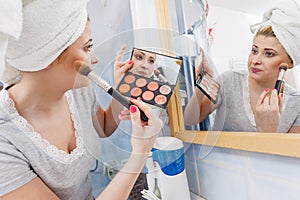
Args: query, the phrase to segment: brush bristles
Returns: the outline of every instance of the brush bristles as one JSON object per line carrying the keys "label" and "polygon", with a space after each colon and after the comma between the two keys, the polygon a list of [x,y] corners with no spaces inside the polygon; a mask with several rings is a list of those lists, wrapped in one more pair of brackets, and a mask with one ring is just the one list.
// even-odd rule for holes
{"label": "brush bristles", "polygon": [[157,77],[160,73],[159,70],[156,70],[155,68],[154,73]]}
{"label": "brush bristles", "polygon": [[87,76],[88,76],[88,75],[92,70],[90,67],[82,62],[78,61],[77,60],[74,64],[75,69],[82,75]]}
{"label": "brush bristles", "polygon": [[288,66],[284,64],[285,65],[281,65],[279,68],[279,70],[285,70],[286,71],[288,67]]}

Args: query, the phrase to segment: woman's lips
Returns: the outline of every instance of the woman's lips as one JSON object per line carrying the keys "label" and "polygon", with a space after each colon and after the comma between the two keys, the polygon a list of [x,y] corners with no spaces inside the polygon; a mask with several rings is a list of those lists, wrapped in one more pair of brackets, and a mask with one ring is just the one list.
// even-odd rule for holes
{"label": "woman's lips", "polygon": [[147,73],[142,71],[138,71],[138,74],[142,76],[146,76],[147,74]]}
{"label": "woman's lips", "polygon": [[252,73],[257,73],[261,71],[263,71],[257,68],[251,68]]}

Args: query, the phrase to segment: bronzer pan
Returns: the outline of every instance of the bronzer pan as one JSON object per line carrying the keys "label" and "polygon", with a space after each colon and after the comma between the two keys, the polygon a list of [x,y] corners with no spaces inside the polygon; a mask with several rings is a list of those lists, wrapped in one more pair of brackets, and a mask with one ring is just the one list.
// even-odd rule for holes
{"label": "bronzer pan", "polygon": [[138,75],[131,72],[127,72],[117,87],[117,90],[122,94],[129,97],[136,98],[140,98],[145,102],[162,108],[166,108],[168,102],[172,94],[173,88],[174,90],[175,85],[171,85],[167,83],[165,83],[149,78]]}
{"label": "bronzer pan", "polygon": [[182,59],[142,49],[137,48],[133,48],[131,56],[131,60],[133,61],[133,65],[131,70],[127,72],[117,87],[117,90],[122,94],[128,97],[137,98],[141,98],[145,102],[162,108],[166,108],[177,80],[180,68],[182,64]]}

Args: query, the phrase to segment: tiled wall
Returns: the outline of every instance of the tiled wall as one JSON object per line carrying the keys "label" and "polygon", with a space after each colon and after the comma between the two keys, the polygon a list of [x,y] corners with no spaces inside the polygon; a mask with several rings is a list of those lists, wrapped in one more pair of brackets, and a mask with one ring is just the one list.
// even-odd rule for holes
{"label": "tiled wall", "polygon": [[200,151],[203,152],[203,145],[190,145],[186,144],[185,161],[190,190],[195,193],[199,194],[209,200],[270,200],[300,200],[300,159],[243,151],[215,147],[207,149],[205,153],[199,154]]}

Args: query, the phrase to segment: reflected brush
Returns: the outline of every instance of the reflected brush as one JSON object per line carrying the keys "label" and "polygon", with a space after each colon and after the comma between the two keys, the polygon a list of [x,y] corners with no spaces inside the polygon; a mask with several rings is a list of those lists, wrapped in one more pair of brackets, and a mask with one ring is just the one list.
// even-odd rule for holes
{"label": "reflected brush", "polygon": [[282,88],[283,81],[284,75],[288,67],[287,64],[284,63],[280,65],[279,70],[279,74],[274,88],[277,90],[277,94],[279,94]]}
{"label": "reflected brush", "polygon": [[[128,110],[131,105],[135,105],[132,103],[126,98],[116,90],[108,83],[97,74],[87,65],[82,62],[78,61],[74,63],[74,65],[75,69],[82,75],[87,77],[88,78],[98,86],[103,89],[103,90],[109,94],[118,101],[124,106],[125,106]],[[148,120],[148,118],[143,111],[139,109],[140,111],[141,119],[142,121],[147,122]]]}
{"label": "reflected brush", "polygon": [[157,76],[159,80],[165,83],[168,83],[168,80],[163,76],[159,70],[156,69],[153,71],[156,76]]}

